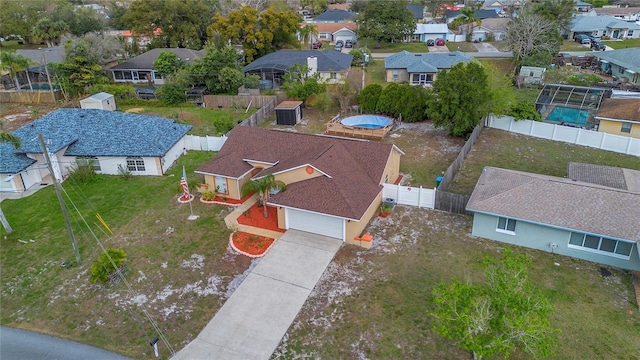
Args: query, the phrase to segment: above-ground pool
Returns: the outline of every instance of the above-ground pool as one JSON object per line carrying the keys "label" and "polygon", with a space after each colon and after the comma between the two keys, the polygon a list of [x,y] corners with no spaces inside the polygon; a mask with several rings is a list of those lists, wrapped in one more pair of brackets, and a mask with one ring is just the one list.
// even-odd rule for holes
{"label": "above-ground pool", "polygon": [[375,129],[379,128],[383,128],[392,124],[392,119],[387,117],[375,115],[358,115],[345,118],[340,121],[342,125],[364,128]]}
{"label": "above-ground pool", "polygon": [[584,126],[587,124],[587,120],[590,114],[590,110],[582,110],[580,109],[557,106],[552,109],[547,118],[548,121],[560,122],[563,123],[574,124],[580,126]]}

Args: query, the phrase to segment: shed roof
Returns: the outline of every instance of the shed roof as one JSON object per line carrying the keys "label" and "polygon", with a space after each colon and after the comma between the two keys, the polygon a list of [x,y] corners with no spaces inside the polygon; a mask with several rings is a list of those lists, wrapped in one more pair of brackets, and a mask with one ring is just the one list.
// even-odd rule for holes
{"label": "shed roof", "polygon": [[472,194],[467,206],[468,211],[484,213],[508,217],[519,220],[598,235],[640,242],[640,227],[629,224],[635,224],[640,217],[640,172],[631,169],[628,188],[634,190],[624,190],[570,179],[490,167],[485,167]]}
{"label": "shed roof", "polygon": [[595,116],[598,118],[603,118],[615,120],[628,121],[640,122],[640,99],[617,99],[607,98],[602,101],[599,109]]}
{"label": "shed roof", "polygon": [[456,51],[448,53],[411,53],[407,51],[403,51],[385,58],[385,69],[406,69],[410,72],[436,72],[441,69],[448,69],[460,62],[467,63],[471,61],[471,58],[462,52]]}
{"label": "shed roof", "polygon": [[255,60],[244,67],[243,72],[257,71],[263,69],[277,69],[287,71],[292,66],[296,64],[306,64],[309,57],[317,57],[318,71],[323,72],[333,71],[338,72],[349,69],[353,58],[351,55],[331,50],[281,50],[276,52],[268,54]]}
{"label": "shed roof", "polygon": [[48,142],[49,151],[56,152],[68,146],[64,156],[164,156],[190,130],[192,126],[175,123],[172,119],[94,109],[59,109],[11,133],[23,140],[20,149],[12,149],[9,144],[0,144],[0,173],[18,173],[34,162],[24,155],[30,153],[43,153],[38,138],[40,132]]}
{"label": "shed roof", "polygon": [[282,101],[281,103],[277,105],[274,109],[294,109],[302,105],[304,103],[301,101]]}
{"label": "shed roof", "polygon": [[81,102],[85,100],[94,100],[101,101],[110,99],[114,97],[114,95],[104,92],[101,92],[94,94],[84,99],[80,100]]}
{"label": "shed roof", "polygon": [[196,50],[181,48],[155,48],[124,62],[110,68],[110,70],[139,70],[137,69],[149,70],[154,69],[154,61],[157,59],[161,52],[170,52],[174,53],[183,61],[190,63],[196,59],[204,56],[204,50]]}
{"label": "shed roof", "polygon": [[237,126],[230,133],[227,140],[215,159],[201,166],[196,172],[238,178],[253,169],[245,160],[249,159],[277,165],[260,172],[256,177],[277,173],[309,165],[327,175],[286,185],[288,189],[271,197],[270,202],[278,205],[290,207],[357,220],[361,218],[382,189],[380,184],[385,167],[394,146],[390,144],[357,140],[264,129],[253,127]]}

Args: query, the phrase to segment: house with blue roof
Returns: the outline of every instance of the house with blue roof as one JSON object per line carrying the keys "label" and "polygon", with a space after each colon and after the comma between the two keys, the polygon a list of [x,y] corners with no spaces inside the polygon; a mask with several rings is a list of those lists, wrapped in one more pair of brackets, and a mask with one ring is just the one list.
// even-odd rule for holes
{"label": "house with blue roof", "polygon": [[352,55],[332,50],[282,50],[265,55],[255,60],[243,68],[244,74],[253,74],[258,75],[263,82],[267,82],[269,86],[277,89],[282,82],[285,74],[289,72],[289,68],[297,64],[308,66],[310,74],[319,74],[322,81],[329,83],[341,83],[346,76],[350,68],[353,57]]}
{"label": "house with blue roof", "polygon": [[610,71],[612,76],[614,76],[620,79],[625,78],[629,81],[628,82],[637,86],[640,87],[640,47],[635,47],[594,53],[594,56],[600,60],[601,68],[606,71]]}
{"label": "house with blue roof", "polygon": [[594,16],[588,15],[581,15],[574,17],[568,30],[563,30],[563,35],[570,39],[574,39],[576,35],[585,34],[583,35],[594,36],[608,37],[612,39],[640,38],[640,25],[632,22],[628,22],[609,15]]}
{"label": "house with blue roof", "polygon": [[459,63],[468,63],[473,59],[464,53],[457,51],[446,53],[411,53],[407,51],[403,51],[385,58],[385,82],[407,82],[413,85],[431,86],[432,82],[436,80],[438,71],[445,69],[449,69],[453,66]]}
{"label": "house with blue roof", "polygon": [[192,126],[176,123],[170,119],[95,109],[58,109],[33,122],[13,132],[13,135],[21,139],[21,147],[16,149],[9,143],[0,143],[0,192],[22,192],[40,184],[51,182],[38,135],[42,134],[46,142],[56,178],[63,180],[77,164],[89,164],[94,167],[96,173],[114,175],[120,174],[121,169],[126,169],[134,175],[163,175],[186,150],[186,135]]}
{"label": "house with blue roof", "polygon": [[314,23],[341,23],[345,22],[352,21],[356,15],[350,11],[341,9],[329,9],[307,22]]}
{"label": "house with blue roof", "polygon": [[429,40],[434,40],[438,38],[446,39],[444,41],[453,41],[456,35],[448,28],[447,24],[429,24],[417,23],[414,31],[409,40],[416,42],[422,42],[426,43],[428,39]]}

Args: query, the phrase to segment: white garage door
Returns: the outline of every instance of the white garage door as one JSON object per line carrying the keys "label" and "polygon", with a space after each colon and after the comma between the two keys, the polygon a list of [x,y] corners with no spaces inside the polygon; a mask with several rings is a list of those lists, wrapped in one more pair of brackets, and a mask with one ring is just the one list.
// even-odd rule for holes
{"label": "white garage door", "polygon": [[290,228],[331,237],[342,239],[343,229],[343,219],[332,217],[310,212],[291,209],[286,209],[287,213],[288,228]]}

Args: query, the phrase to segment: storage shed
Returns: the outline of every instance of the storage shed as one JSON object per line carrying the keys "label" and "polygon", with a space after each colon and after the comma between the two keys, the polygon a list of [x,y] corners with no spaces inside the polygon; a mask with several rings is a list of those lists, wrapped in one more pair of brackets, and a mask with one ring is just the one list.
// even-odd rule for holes
{"label": "storage shed", "polygon": [[546,70],[545,68],[539,67],[522,66],[520,70],[520,76],[522,79],[522,83],[526,85],[538,85],[544,83],[544,73]]}
{"label": "storage shed", "polygon": [[278,105],[274,108],[276,112],[276,123],[279,125],[295,125],[302,120],[302,101],[283,101]]}
{"label": "storage shed", "polygon": [[81,109],[97,109],[113,111],[116,110],[116,105],[115,100],[113,95],[103,92],[101,92],[90,96],[80,101]]}

